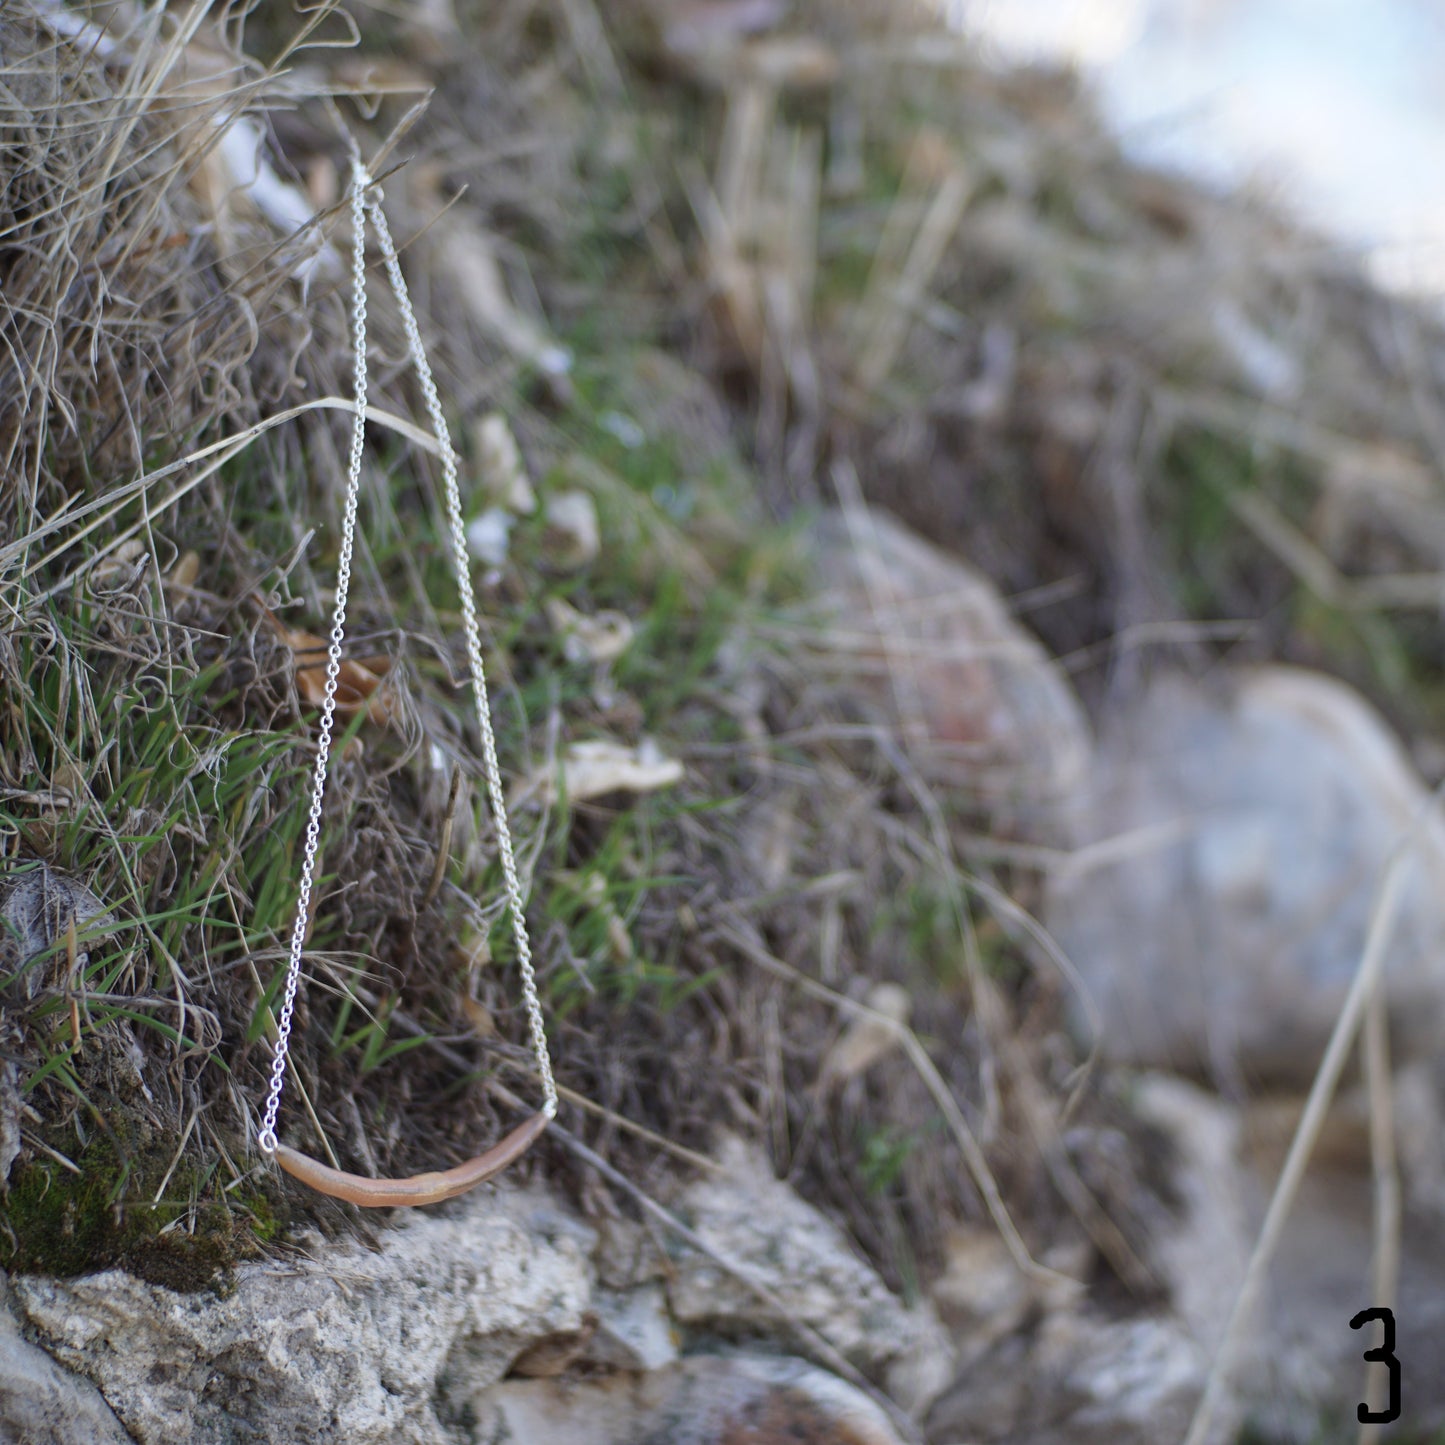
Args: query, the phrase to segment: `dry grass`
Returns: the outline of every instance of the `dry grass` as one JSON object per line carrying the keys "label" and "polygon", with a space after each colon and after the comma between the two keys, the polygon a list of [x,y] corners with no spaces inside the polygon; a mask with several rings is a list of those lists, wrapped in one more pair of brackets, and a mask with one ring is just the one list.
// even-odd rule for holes
{"label": "dry grass", "polygon": [[5,358],[0,395],[0,449],[7,477],[0,530],[11,541],[65,504],[90,478],[140,469],[148,459],[157,429],[183,438],[208,426],[251,389],[243,368],[255,348],[255,298],[233,293],[217,273],[184,175],[198,163],[198,118],[213,111],[212,97],[178,97],[165,115],[148,109],[144,98],[171,58],[164,55],[120,78],[22,7],[9,7],[0,25],[0,101],[7,170],[3,209]]}
{"label": "dry grass", "polygon": [[[1432,490],[1438,333],[1265,214],[1126,168],[1058,78],[985,76],[958,42],[896,6],[798,6],[791,41],[691,52],[647,6],[459,5],[456,34],[362,6],[359,48],[330,9],[296,50],[289,15],[115,10],[108,59],[13,8],[0,23],[0,155],[24,158],[0,177],[0,444],[0,663],[6,682],[0,826],[11,863],[43,861],[85,879],[122,925],[73,966],[59,943],[24,999],[6,995],[1,1044],[31,1107],[12,1180],[75,1178],[55,1154],[104,1176],[101,1214],[163,1197],[174,1233],[222,1236],[221,1261],[268,1238],[298,1200],[258,1167],[251,1146],[290,914],[312,725],[286,631],[323,631],[334,561],[347,355],[337,283],[309,226],[280,224],[224,166],[216,115],[248,115],[271,163],[342,254],[343,123],[388,175],[388,206],[478,494],[490,485],[474,442],[487,412],[504,410],[541,499],[580,489],[600,513],[603,551],[579,570],[560,563],[542,518],[521,516],[483,599],[505,765],[520,778],[582,741],[656,739],[687,768],[676,789],[524,808],[517,820],[567,1128],[585,1152],[545,1147],[537,1157],[591,1209],[612,1208],[617,1176],[659,1195],[721,1126],[747,1133],[905,1289],[931,1275],[953,1220],[992,1218],[1026,1269],[1051,1242],[1087,1237],[1101,1268],[1144,1296],[1154,1287],[1127,1210],[1151,1166],[1110,1180],[1080,1155],[1100,1112],[1058,1019],[1069,976],[1027,917],[1052,840],[1003,835],[986,787],[930,789],[898,718],[831,665],[800,601],[813,585],[785,514],[855,468],[864,493],[961,548],[1029,606],[1030,621],[1093,684],[1122,675],[1131,637],[1168,637],[1203,661],[1217,618],[1277,651],[1359,671],[1382,635],[1400,665],[1380,683],[1401,714],[1426,706],[1437,647],[1400,610],[1426,595],[1445,541]],[[359,1170],[401,1174],[466,1155],[503,1124],[496,1091],[533,1089],[479,777],[432,473],[412,432],[397,327],[376,289],[374,365],[380,386],[365,478],[353,658],[388,657],[393,722],[357,721],[337,764],[283,1131]],[[104,1231],[49,1254],[51,1216],[9,1209],[22,1264],[71,1269],[119,1256],[140,1268],[151,1245]],[[633,644],[605,666],[578,659],[552,619],[612,609],[631,619]],[[886,983],[909,1002],[908,1025],[875,1006]]]}
{"label": "dry grass", "polygon": [[[982,1119],[964,1117],[987,1046],[968,998],[969,917],[959,878],[884,720],[842,718],[854,703],[774,647],[748,643],[748,618],[792,587],[792,546],[757,521],[716,400],[635,342],[671,324],[662,286],[683,253],[665,200],[678,174],[637,141],[598,155],[578,81],[598,85],[563,35],[540,33],[519,13],[484,36],[491,64],[432,61],[440,86],[417,157],[388,184],[447,387],[464,420],[503,400],[535,477],[566,477],[595,496],[610,543],[606,564],[578,580],[549,569],[545,529],[523,534],[489,601],[509,760],[520,774],[573,738],[661,730],[689,764],[684,788],[630,805],[619,798],[521,818],[554,1040],[579,1131],[634,1178],[662,1186],[669,1158],[646,1139],[705,1149],[719,1123],[771,1137],[779,1168],[837,1209],[901,1285],[926,1272],[948,1217],[991,1209],[1026,1258],[987,1158],[1011,1133],[990,1073]],[[249,1152],[293,888],[311,694],[287,643],[325,618],[335,508],[342,321],[334,284],[305,226],[284,233],[226,169],[216,116],[259,117],[272,164],[307,176],[323,204],[343,150],[326,108],[299,103],[298,65],[312,91],[380,87],[380,111],[346,113],[371,155],[408,126],[415,78],[316,50],[287,57],[293,73],[239,59],[234,43],[275,54],[285,37],[154,19],[136,30],[117,9],[104,57],[27,19],[6,50],[50,202],[38,231],[19,206],[0,229],[15,276],[5,334],[32,384],[11,416],[13,466],[32,479],[0,533],[13,730],[4,758],[7,849],[21,870],[37,858],[85,879],[125,924],[64,977],[45,960],[26,969],[36,988],[6,1012],[12,1054],[36,1117],[16,1177],[50,1183],[72,1153],[120,1204],[164,1197],[168,1221],[236,1248],[269,1231],[282,1197]],[[515,991],[501,941],[489,825],[475,802],[476,760],[457,697],[456,617],[438,572],[432,483],[416,448],[366,476],[356,657],[389,656],[392,726],[358,722],[334,778],[288,1125],[349,1166],[389,1173],[427,1166],[500,1126],[487,1090],[458,1072],[458,1054],[521,1084],[528,1069]],[[744,963],[749,949],[824,979],[840,1001],[892,978],[916,999],[907,1048],[858,1079],[824,1072],[845,1019]],[[568,377],[547,366],[548,331],[526,294],[531,277],[559,326],[607,294],[596,266],[621,267],[646,302]],[[562,661],[538,597],[554,591],[587,613],[609,603],[631,614],[640,636],[605,684]],[[67,1268],[116,1256],[146,1268],[151,1244],[119,1231],[57,1253],[40,1216],[11,1211],[23,1265]],[[794,300],[807,289],[811,221],[799,216],[785,258]],[[642,456],[608,439],[605,419],[619,404],[643,422]],[[584,201],[606,166],[633,210],[608,216]],[[112,301],[77,325],[73,277]],[[382,407],[395,416],[410,409],[382,360]],[[114,186],[96,188],[92,154],[119,155]],[[378,305],[380,356],[398,355],[393,319]],[[92,430],[118,408],[126,423],[100,448]],[[48,123],[32,92],[47,74],[57,96]],[[40,250],[69,258],[60,270],[24,266]],[[329,245],[344,250],[338,217],[322,212]],[[927,1147],[941,1129],[963,1152]],[[448,826],[454,863],[437,874]]]}

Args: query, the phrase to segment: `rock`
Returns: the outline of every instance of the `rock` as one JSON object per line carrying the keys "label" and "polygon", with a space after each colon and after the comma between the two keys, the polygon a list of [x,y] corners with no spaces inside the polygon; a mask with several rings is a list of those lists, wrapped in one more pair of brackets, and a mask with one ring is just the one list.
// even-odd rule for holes
{"label": "rock", "polygon": [[951,1231],[946,1241],[944,1269],[929,1293],[943,1321],[951,1331],[962,1363],[970,1363],[996,1342],[1017,1330],[1036,1301],[1036,1287],[1017,1265],[1001,1237],[994,1230],[959,1226]]}
{"label": "rock", "polygon": [[465,534],[469,554],[489,567],[496,568],[504,566],[509,556],[510,535],[515,519],[506,509],[494,506],[486,509],[466,525]]}
{"label": "rock", "polygon": [[672,1363],[679,1357],[678,1337],[668,1312],[665,1292],[660,1284],[652,1283],[622,1292],[599,1288],[593,1300],[599,1325],[585,1356],[589,1363],[616,1369],[654,1371]]}
{"label": "rock", "polygon": [[[1129,1441],[1152,1442],[1183,1439],[1203,1389],[1210,1358],[1174,1321],[1147,1317],[1130,1321],[1102,1323],[1084,1315],[1058,1317],[1046,1327],[1036,1365],[1042,1377],[1054,1383],[1054,1418],[1047,1420],[1059,1440],[1075,1445],[1124,1445]],[[1237,1405],[1220,1409],[1212,1439],[1232,1439],[1239,1422]],[[1048,1437],[1036,1434],[1030,1437],[1040,1445]]]}
{"label": "rock", "polygon": [[[1322,1415],[1352,1421],[1356,1404],[1367,1397],[1362,1353],[1379,1342],[1349,1329],[1349,1319],[1372,1302],[1372,1270],[1377,1238],[1365,1090],[1347,1089],[1331,1110],[1250,1317],[1243,1322],[1227,1384],[1228,1421],[1249,1415],[1263,1438],[1278,1442],[1317,1439]],[[1303,1095],[1271,1096],[1235,1107],[1180,1079],[1155,1074],[1132,1079],[1128,1093],[1130,1111],[1152,1134],[1135,1143],[1150,1150],[1160,1197],[1135,1201],[1132,1214],[1143,1227],[1146,1258],[1166,1290],[1169,1326],[1190,1342],[1207,1365],[1219,1349],[1303,1103]],[[1404,1178],[1399,1299],[1395,1303],[1402,1359],[1408,1349],[1406,1423],[1423,1435],[1445,1423],[1445,1218],[1436,1189],[1441,1113],[1435,1081],[1418,1065],[1403,1070],[1394,1088],[1396,1141]],[[1063,1373],[1076,1381],[1088,1375],[1082,1362]],[[1044,1370],[1047,1356],[1039,1355],[1026,1368]]]}
{"label": "rock", "polygon": [[18,1445],[131,1445],[131,1438],[92,1382],[65,1369],[44,1351],[24,1338],[11,1311],[0,1298],[0,1438]]}
{"label": "rock", "polygon": [[1217,694],[1179,677],[1161,678],[1113,729],[1094,770],[1087,807],[1092,843],[1050,880],[1046,923],[1079,969],[1103,1022],[1103,1049],[1111,1059],[1208,1075],[1218,1082],[1307,1083],[1313,1075],[1359,960],[1379,879],[1391,852],[1415,829],[1410,874],[1387,958],[1386,985],[1396,1057],[1434,1055],[1445,1017],[1445,826],[1427,810],[1427,795],[1382,721],[1354,692],[1330,678],[1274,666],[1237,675]]}
{"label": "rock", "polygon": [[[1268,1341],[1268,1348],[1244,1350],[1235,1368],[1236,1388],[1245,1395],[1264,1439],[1315,1440],[1322,1413],[1353,1422],[1358,1402],[1380,1410],[1384,1393],[1366,1387],[1364,1352],[1381,1343],[1379,1324],[1357,1331],[1348,1326],[1355,1313],[1374,1304],[1371,1276],[1376,1237],[1372,1183],[1363,1171],[1314,1169],[1305,1177],[1276,1251],[1252,1340]],[[1399,1291],[1393,1307],[1397,1323],[1397,1350],[1403,1366],[1402,1423],[1411,1438],[1430,1438],[1445,1425],[1445,1223],[1438,1214],[1424,1215],[1406,1207],[1402,1223]],[[1276,1175],[1272,1166],[1256,1177],[1256,1212],[1261,1215]]]}
{"label": "rock", "polygon": [[[889,1394],[911,1413],[922,1410],[946,1385],[952,1371],[952,1351],[945,1332],[930,1308],[908,1309],[890,1293],[876,1273],[853,1253],[839,1228],[774,1177],[766,1158],[737,1139],[727,1139],[719,1153],[724,1170],[691,1184],[676,1202],[678,1211],[709,1246],[778,1296],[788,1317],[820,1332],[855,1365],[883,1382]],[[677,1260],[668,1288],[673,1314],[680,1323],[727,1331],[755,1325],[761,1308],[756,1294],[708,1258],[688,1252]]]}
{"label": "rock", "polygon": [[[726,1174],[686,1188],[679,1205],[709,1242],[781,1296],[787,1318],[684,1244],[666,1261],[647,1230],[621,1219],[594,1230],[540,1190],[479,1192],[438,1211],[398,1211],[371,1247],[321,1242],[285,1261],[240,1266],[228,1295],[174,1293],[115,1271],[69,1280],[27,1277],[12,1280],[12,1304],[54,1359],[54,1379],[66,1381],[65,1366],[91,1378],[128,1435],[97,1431],[85,1439],[132,1438],[144,1445],[225,1445],[240,1438],[368,1445],[455,1445],[459,1441],[510,1440],[604,1440],[603,1420],[666,1419],[676,1409],[701,1440],[753,1439],[747,1428],[811,1428],[801,1439],[893,1445],[891,1427],[868,1400],[823,1371],[775,1355],[701,1364],[683,1349],[720,1330],[796,1348],[792,1321],[803,1319],[906,1404],[921,1408],[947,1382],[948,1344],[931,1311],[906,1309],[829,1223],[738,1144],[722,1153]],[[529,1433],[518,1421],[555,1417],[576,1434]],[[589,1385],[600,1369],[616,1376],[608,1388]]]}
{"label": "rock", "polygon": [[[1020,1334],[1006,1337],[948,1390],[928,1418],[928,1438],[943,1445],[967,1441],[1027,1440],[1030,1445],[1148,1445],[1183,1439],[1204,1385],[1210,1359],[1177,1323],[1165,1317],[1145,1316],[1129,1320],[1111,1320],[1069,1311],[1046,1318],[1032,1342]],[[1237,1399],[1231,1397],[1217,1414],[1209,1445],[1232,1439],[1242,1413]]]}
{"label": "rock", "polygon": [[[106,907],[84,884],[40,862],[34,866],[16,869],[0,880],[0,974],[17,977],[27,997],[33,996],[48,974],[65,969],[68,961],[62,952],[29,967],[64,938],[72,921],[80,937],[94,929],[115,924]],[[90,957],[82,946],[77,953],[77,965],[83,968]]]}
{"label": "rock", "polygon": [[501,1379],[526,1347],[545,1336],[582,1329],[590,1290],[591,1231],[535,1193],[476,1194],[454,1212],[400,1215],[377,1252],[354,1245],[327,1247],[284,1264],[242,1266],[229,1296],[179,1295],[116,1271],[70,1280],[27,1278],[14,1280],[15,1298],[54,1356],[94,1379],[128,1431],[143,1445],[231,1441],[249,1433],[266,1440],[434,1445],[449,1441],[433,1406],[459,1380],[467,1395]]}
{"label": "rock", "polygon": [[21,1101],[18,1069],[11,1059],[0,1063],[0,1185],[8,1182],[10,1171],[21,1147]]}
{"label": "rock", "polygon": [[860,1391],[813,1365],[786,1357],[738,1354],[695,1356],[642,1376],[620,1374],[601,1379],[561,1381],[510,1381],[478,1398],[468,1439],[476,1445],[500,1445],[504,1442],[544,1442],[548,1445],[736,1445],[790,1441],[802,1445],[902,1445],[886,1414]]}
{"label": "rock", "polygon": [[671,1275],[672,1265],[656,1232],[636,1220],[619,1215],[603,1214],[596,1222],[598,1243],[595,1255],[599,1282],[603,1287],[616,1293],[623,1293],[652,1282],[663,1282]]}
{"label": "rock", "polygon": [[1136,1116],[1164,1136],[1168,1156],[1154,1161],[1166,1170],[1171,1206],[1142,1211],[1149,1265],[1168,1290],[1170,1305],[1184,1328],[1211,1359],[1221,1343],[1243,1279],[1259,1221],[1249,1216],[1250,1186],[1240,1154],[1242,1134],[1239,1110],[1181,1079],[1150,1074],[1136,1081],[1129,1095]]}
{"label": "rock", "polygon": [[883,512],[862,508],[821,515],[812,531],[818,575],[825,585],[818,642],[858,691],[884,707],[910,747],[910,756],[931,782],[963,786],[1047,837],[1069,834],[1068,809],[1087,772],[1092,749],[1089,727],[1075,695],[1043,647],[1014,620],[992,584],[961,560],[940,551]]}
{"label": "rock", "polygon": [[[1159,1075],[1133,1080],[1127,1095],[1134,1125],[1115,1133],[1121,1146],[1133,1155],[1148,1154],[1150,1183],[1133,1177],[1129,1234],[1166,1292],[1152,1312],[1119,1319],[1106,1317],[1078,1293],[1045,1291],[1021,1275],[996,1235],[980,1230],[957,1230],[949,1237],[946,1269],[931,1294],[954,1335],[963,1368],[927,1418],[928,1438],[940,1445],[977,1441],[1027,1440],[1032,1445],[1064,1445],[1069,1442],[1145,1445],[1184,1438],[1231,1310],[1253,1239],[1247,1211],[1248,1182],[1239,1156],[1241,1130],[1238,1111],[1183,1081]],[[1230,1439],[1244,1412],[1242,1389],[1228,1390],[1211,1441]]]}
{"label": "rock", "polygon": [[601,549],[601,531],[596,505],[591,496],[581,490],[565,490],[550,494],[545,503],[544,553],[549,564],[563,571],[574,571],[585,567],[596,559]]}

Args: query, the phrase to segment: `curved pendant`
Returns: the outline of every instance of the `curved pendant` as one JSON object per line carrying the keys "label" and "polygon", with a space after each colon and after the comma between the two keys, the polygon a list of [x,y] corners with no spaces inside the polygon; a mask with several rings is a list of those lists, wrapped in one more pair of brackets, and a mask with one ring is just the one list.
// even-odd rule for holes
{"label": "curved pendant", "polygon": [[545,1110],[534,1115],[486,1152],[448,1171],[426,1173],[402,1179],[369,1178],[333,1168],[278,1142],[274,1154],[277,1164],[291,1176],[319,1192],[367,1208],[423,1206],[437,1203],[459,1196],[492,1177],[521,1157],[551,1122]]}

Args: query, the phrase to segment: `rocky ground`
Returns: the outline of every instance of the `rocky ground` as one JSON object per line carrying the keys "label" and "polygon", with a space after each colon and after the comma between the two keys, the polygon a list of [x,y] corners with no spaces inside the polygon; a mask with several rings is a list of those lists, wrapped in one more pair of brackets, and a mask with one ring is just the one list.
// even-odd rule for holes
{"label": "rocky ground", "polygon": [[[1345,1440],[1388,1386],[1357,1312],[1394,1308],[1408,1439],[1439,1428],[1445,1138],[1438,1063],[1445,957],[1439,424],[1445,350],[1434,315],[1374,292],[1348,265],[1262,208],[1126,165],[1065,77],[984,72],[961,42],[906,6],[457,4],[312,17],[30,4],[0,16],[0,336],[0,607],[2,955],[0,1417],[20,1440],[582,1442]],[[463,451],[468,528],[563,1108],[543,1147],[497,1185],[435,1210],[362,1218],[286,1184],[254,1149],[295,874],[336,534],[345,361],[345,132],[374,160]],[[534,1091],[471,727],[433,479],[399,417],[421,415],[402,368],[399,319],[378,285],[355,636],[283,1136],[367,1175],[438,1167],[497,1135]]]}

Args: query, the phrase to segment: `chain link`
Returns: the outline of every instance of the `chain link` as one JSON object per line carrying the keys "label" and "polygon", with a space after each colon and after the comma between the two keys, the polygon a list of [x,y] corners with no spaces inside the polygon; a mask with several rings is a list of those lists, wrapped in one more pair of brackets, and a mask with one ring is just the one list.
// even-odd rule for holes
{"label": "chain link", "polygon": [[346,618],[363,453],[368,376],[366,348],[365,228],[368,215],[380,241],[388,277],[402,316],[412,358],[442,458],[448,524],[461,603],[467,651],[481,737],[489,803],[495,825],[532,1044],[542,1083],[546,1117],[556,1117],[558,1099],[539,997],[491,715],[461,502],[457,460],[418,324],[381,204],[381,195],[359,158],[353,158],[351,206],[353,236],[352,271],[352,328],[355,407],[336,594],[298,902],[266,1104],[258,1143],[262,1153],[273,1155],[277,1146],[276,1124],[283,1088],[304,946],[308,930]]}

